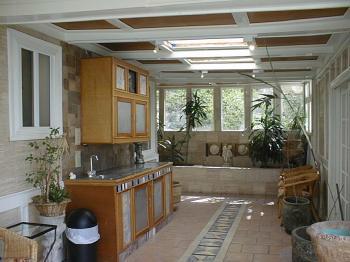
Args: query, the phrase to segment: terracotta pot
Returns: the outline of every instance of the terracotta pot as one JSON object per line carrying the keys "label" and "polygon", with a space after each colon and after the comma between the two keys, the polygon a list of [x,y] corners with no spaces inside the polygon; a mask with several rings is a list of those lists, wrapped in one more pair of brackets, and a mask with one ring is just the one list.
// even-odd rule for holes
{"label": "terracotta pot", "polygon": [[48,203],[44,203],[37,199],[40,199],[36,197],[34,197],[33,200],[33,202],[36,208],[39,212],[41,216],[51,217],[55,217],[60,216],[64,214],[68,203],[72,201],[70,199],[66,199],[59,203],[53,202]]}
{"label": "terracotta pot", "polygon": [[173,202],[174,206],[177,206],[181,201],[181,195],[182,187],[180,183],[180,182],[177,181],[173,181]]}
{"label": "terracotta pot", "polygon": [[307,230],[311,238],[316,251],[316,253],[319,262],[346,262],[350,261],[350,221],[326,221],[313,224]]}

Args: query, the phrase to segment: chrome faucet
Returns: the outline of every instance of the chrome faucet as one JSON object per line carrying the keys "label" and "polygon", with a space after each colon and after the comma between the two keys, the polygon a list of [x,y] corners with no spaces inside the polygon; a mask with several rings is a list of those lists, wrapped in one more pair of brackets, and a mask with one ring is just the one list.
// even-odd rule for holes
{"label": "chrome faucet", "polygon": [[96,175],[96,170],[93,169],[93,158],[96,158],[94,159],[99,160],[97,155],[91,155],[90,158],[90,171],[87,172],[87,173],[89,177],[95,177]]}

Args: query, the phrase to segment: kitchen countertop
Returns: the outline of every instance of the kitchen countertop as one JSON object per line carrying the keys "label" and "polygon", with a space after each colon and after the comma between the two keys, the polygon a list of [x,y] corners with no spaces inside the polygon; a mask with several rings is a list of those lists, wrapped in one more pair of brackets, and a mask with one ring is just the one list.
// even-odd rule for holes
{"label": "kitchen countertop", "polygon": [[69,179],[65,180],[65,184],[85,183],[87,182],[91,183],[94,182],[98,183],[100,182],[104,183],[108,182],[117,183],[125,181],[140,175],[158,170],[167,166],[172,165],[172,163],[168,162],[147,162],[141,165],[136,165],[128,167],[118,168],[113,168],[100,171],[96,172],[96,177],[89,178],[86,174],[82,175],[78,175],[76,179]]}

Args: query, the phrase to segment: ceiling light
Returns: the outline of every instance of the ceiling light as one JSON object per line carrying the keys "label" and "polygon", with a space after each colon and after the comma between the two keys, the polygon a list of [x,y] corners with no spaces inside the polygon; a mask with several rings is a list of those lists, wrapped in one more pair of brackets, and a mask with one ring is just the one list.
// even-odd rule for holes
{"label": "ceiling light", "polygon": [[195,64],[214,63],[235,63],[250,62],[254,62],[254,59],[251,57],[247,57],[237,58],[231,57],[233,58],[193,58],[187,59],[191,64]]}
{"label": "ceiling light", "polygon": [[247,42],[243,39],[245,38],[228,38],[226,39],[208,39],[186,40],[173,40],[167,41],[169,46],[173,49],[197,49],[204,48],[202,49],[213,48],[221,48],[242,47],[247,47]]}
{"label": "ceiling light", "polygon": [[252,74],[252,77],[255,78],[255,74]]}
{"label": "ceiling light", "polygon": [[158,45],[155,45],[155,48],[153,49],[153,53],[158,53],[159,49]]}
{"label": "ceiling light", "polygon": [[201,76],[202,80],[204,77],[204,73],[202,71]]}
{"label": "ceiling light", "polygon": [[208,71],[201,71],[201,78],[203,79],[205,75],[206,73],[207,75]]}
{"label": "ceiling light", "polygon": [[208,58],[229,57],[250,57],[251,53],[249,49],[245,48],[246,49],[227,50],[223,49],[219,50],[203,50],[183,51],[176,51],[170,54],[169,58]]}
{"label": "ceiling light", "polygon": [[255,45],[254,41],[253,43],[252,41],[249,45],[249,49],[250,51],[254,51],[256,46]]}
{"label": "ceiling light", "polygon": [[189,70],[199,70],[197,71],[204,70],[251,70],[256,69],[258,68],[256,64],[254,63],[220,63],[216,64],[194,64],[190,65]]}

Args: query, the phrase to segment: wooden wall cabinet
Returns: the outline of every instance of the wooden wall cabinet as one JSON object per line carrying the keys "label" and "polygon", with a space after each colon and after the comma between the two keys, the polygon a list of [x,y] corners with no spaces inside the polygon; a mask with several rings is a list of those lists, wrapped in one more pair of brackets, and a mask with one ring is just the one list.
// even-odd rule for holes
{"label": "wooden wall cabinet", "polygon": [[149,80],[148,72],[125,62],[112,57],[101,57],[97,58],[81,59],[81,117],[82,143],[86,144],[103,143],[108,144],[123,143],[140,142],[149,140],[150,117]]}

